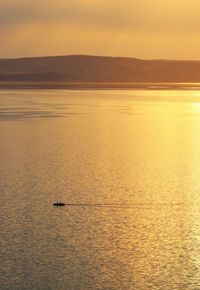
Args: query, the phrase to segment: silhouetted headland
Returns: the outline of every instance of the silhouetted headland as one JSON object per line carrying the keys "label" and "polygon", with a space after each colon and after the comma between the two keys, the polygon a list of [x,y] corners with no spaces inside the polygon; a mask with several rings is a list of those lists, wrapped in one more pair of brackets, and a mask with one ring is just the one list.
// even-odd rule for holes
{"label": "silhouetted headland", "polygon": [[188,88],[200,88],[200,61],[149,60],[143,60],[134,58],[120,57],[86,56],[88,55],[73,55],[71,56],[33,57],[31,58],[5,59],[0,59],[0,88],[6,89],[28,88],[48,88],[52,89],[56,88],[63,89],[129,89],[145,88],[149,89]]}

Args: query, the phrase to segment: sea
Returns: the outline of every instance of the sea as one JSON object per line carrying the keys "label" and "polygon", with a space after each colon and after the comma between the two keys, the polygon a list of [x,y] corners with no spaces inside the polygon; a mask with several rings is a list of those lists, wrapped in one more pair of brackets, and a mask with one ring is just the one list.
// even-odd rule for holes
{"label": "sea", "polygon": [[[147,290],[200,289],[200,90],[40,90],[0,90],[0,242],[1,246],[0,279],[0,290],[75,290],[122,289]],[[61,207],[53,205],[58,202],[66,203]]]}

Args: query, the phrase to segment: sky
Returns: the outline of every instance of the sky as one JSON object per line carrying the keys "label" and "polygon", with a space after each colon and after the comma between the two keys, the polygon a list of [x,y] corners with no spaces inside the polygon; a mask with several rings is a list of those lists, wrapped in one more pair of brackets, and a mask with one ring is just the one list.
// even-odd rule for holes
{"label": "sky", "polygon": [[200,59],[200,0],[0,0],[0,58],[13,57],[55,55],[83,54],[94,55],[125,56],[147,59]]}

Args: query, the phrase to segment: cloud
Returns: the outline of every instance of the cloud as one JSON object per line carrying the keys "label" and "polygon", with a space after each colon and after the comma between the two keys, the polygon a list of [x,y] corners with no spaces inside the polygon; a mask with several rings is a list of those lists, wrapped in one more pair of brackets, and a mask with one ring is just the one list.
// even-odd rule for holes
{"label": "cloud", "polygon": [[43,55],[70,54],[90,54],[134,56],[144,58],[192,58],[198,58],[199,54],[198,50],[199,44],[200,23],[199,19],[200,13],[200,9],[199,0],[170,0],[166,1],[154,0],[38,0],[0,0],[0,33],[1,37],[0,56],[20,56]]}
{"label": "cloud", "polygon": [[113,0],[58,0],[29,1],[23,0],[0,0],[0,25],[6,26],[40,22],[47,23],[62,23],[68,25],[72,25],[86,27],[93,29],[125,30],[140,31],[189,31],[194,30],[200,31],[200,27],[199,16],[200,12],[198,0],[185,1],[179,0],[172,1],[172,0],[165,1],[151,0],[123,0],[125,1]]}

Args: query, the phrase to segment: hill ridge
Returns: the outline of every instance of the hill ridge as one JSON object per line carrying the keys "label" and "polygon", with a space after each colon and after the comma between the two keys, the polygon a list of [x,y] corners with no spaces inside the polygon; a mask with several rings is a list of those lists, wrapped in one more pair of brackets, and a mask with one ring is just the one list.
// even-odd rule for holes
{"label": "hill ridge", "polygon": [[0,82],[84,82],[145,82],[200,82],[200,60],[169,60],[161,59],[149,60],[127,57],[106,56],[84,55],[78,55],[45,56],[37,57],[28,57],[9,59],[0,59]]}

